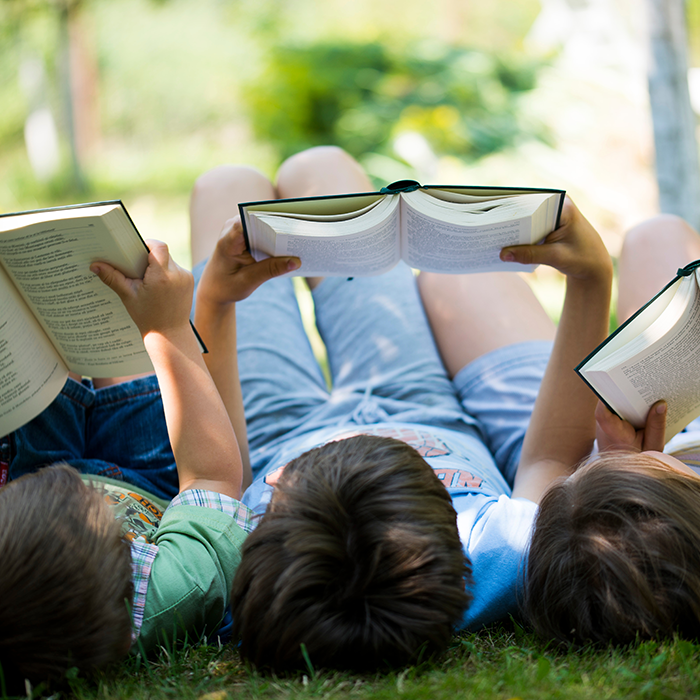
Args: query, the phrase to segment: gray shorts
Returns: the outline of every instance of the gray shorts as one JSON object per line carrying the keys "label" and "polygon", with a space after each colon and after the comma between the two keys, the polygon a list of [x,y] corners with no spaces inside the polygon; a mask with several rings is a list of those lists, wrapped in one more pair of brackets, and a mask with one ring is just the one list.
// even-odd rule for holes
{"label": "gray shorts", "polygon": [[[452,383],[448,377],[437,350],[411,270],[403,264],[378,277],[326,278],[313,292],[317,328],[327,348],[333,389],[329,390],[305,332],[291,279],[282,277],[266,283],[237,306],[238,358],[254,476],[286,440],[324,427],[339,425],[369,425],[380,422],[418,423],[477,435],[482,439],[511,483],[534,401],[552,345],[548,342],[524,343],[496,350],[463,368]],[[194,270],[198,280],[202,265]]]}

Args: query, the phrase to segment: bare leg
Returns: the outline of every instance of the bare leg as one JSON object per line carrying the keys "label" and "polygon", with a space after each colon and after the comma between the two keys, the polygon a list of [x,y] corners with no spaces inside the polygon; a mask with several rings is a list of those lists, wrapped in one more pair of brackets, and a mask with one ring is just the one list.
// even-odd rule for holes
{"label": "bare leg", "polygon": [[689,224],[679,217],[672,215],[661,215],[635,226],[626,235],[618,263],[618,320],[621,324],[657,293],[675,276],[677,269],[700,257],[700,236]]}
{"label": "bare leg", "polygon": [[538,301],[526,281],[517,274],[508,272],[455,275],[421,273],[417,279],[423,302],[436,342],[449,376],[453,378],[465,366],[487,352],[515,343],[534,340],[553,340],[555,333],[555,326]]}
{"label": "bare leg", "polygon": [[207,258],[214,248],[225,222],[238,214],[237,206],[240,202],[277,199],[277,194],[273,185],[261,172],[249,166],[222,165],[204,173],[196,181],[191,194],[190,205],[190,215],[191,229],[190,242],[193,266]]}
{"label": "bare leg", "polygon": [[[278,172],[277,185],[279,197],[286,198],[353,193],[372,191],[371,183],[359,163],[343,150],[333,146],[323,146],[306,150],[291,157],[282,164]],[[305,278],[312,290],[323,278]]]}
{"label": "bare leg", "polygon": [[280,198],[300,197],[362,192],[370,191],[372,186],[362,167],[347,152],[336,146],[322,146],[309,149],[290,157],[279,168],[277,180],[277,188]]}

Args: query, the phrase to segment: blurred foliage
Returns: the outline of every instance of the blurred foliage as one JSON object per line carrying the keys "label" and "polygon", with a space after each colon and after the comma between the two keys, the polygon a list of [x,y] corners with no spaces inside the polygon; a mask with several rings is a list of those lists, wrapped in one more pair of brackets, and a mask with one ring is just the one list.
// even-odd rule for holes
{"label": "blurred foliage", "polygon": [[0,121],[0,144],[4,146],[21,142],[23,135],[24,120],[32,106],[26,90],[21,89],[21,82],[27,82],[21,71],[21,66],[26,56],[26,43],[32,43],[34,53],[42,62],[48,65],[52,64],[52,50],[55,51],[55,42],[45,42],[46,30],[52,23],[52,12],[54,5],[46,0],[0,0],[0,103],[2,107]]}
{"label": "blurred foliage", "polygon": [[[408,131],[421,132],[436,152],[472,159],[510,145],[519,137],[542,136],[542,127],[527,124],[517,102],[533,85],[539,65],[527,58],[522,41],[540,8],[539,0],[492,0],[488,5],[451,0],[403,0],[401,11],[374,0],[330,0],[321,8],[314,0],[121,0],[0,0],[0,203],[3,211],[83,200],[144,195],[182,197],[198,174],[224,161],[251,162],[271,176],[285,156],[309,145],[337,143],[376,168],[375,178],[400,179],[385,170],[406,167],[391,149],[395,136]],[[50,115],[57,134],[60,163],[48,180],[29,161],[24,131],[29,118],[39,112]],[[76,151],[88,190],[77,191],[70,163]],[[83,90],[73,103],[68,100],[69,64]],[[79,51],[69,62],[66,39],[68,35]],[[83,119],[70,120],[70,111]]]}
{"label": "blurred foliage", "polygon": [[277,45],[269,51],[262,69],[247,85],[245,91],[250,119],[257,137],[274,144],[283,158],[309,146],[331,143],[343,147],[357,157],[373,152],[390,154],[393,138],[404,132],[419,132],[436,152],[474,159],[510,146],[521,138],[547,138],[543,127],[526,123],[519,117],[518,100],[520,95],[534,87],[537,73],[542,63],[532,59],[441,45],[427,44],[402,51],[388,49],[376,42],[364,43],[314,43],[307,45]]}

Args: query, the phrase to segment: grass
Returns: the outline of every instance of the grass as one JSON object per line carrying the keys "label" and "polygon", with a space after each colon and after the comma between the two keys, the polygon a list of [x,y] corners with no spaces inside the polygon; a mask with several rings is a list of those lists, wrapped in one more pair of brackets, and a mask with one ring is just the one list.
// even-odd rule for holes
{"label": "grass", "polygon": [[608,698],[684,698],[700,696],[700,645],[678,639],[665,642],[645,642],[625,648],[562,650],[549,649],[514,622],[455,637],[450,649],[440,658],[395,671],[370,675],[317,671],[311,666],[307,672],[283,677],[260,674],[246,667],[231,646],[188,646],[175,651],[163,651],[149,662],[136,656],[89,679],[77,677],[70,680],[70,689],[47,696],[40,693],[32,697],[73,698],[81,700],[161,699],[224,700],[231,698],[354,698],[358,700],[382,700],[390,698],[445,700],[458,698],[501,699],[555,698],[604,700]]}

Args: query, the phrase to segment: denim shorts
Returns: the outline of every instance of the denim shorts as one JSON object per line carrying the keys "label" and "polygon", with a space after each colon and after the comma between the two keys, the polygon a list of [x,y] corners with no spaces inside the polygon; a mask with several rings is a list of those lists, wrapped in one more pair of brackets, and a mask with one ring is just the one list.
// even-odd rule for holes
{"label": "denim shorts", "polygon": [[98,390],[86,379],[81,383],[68,379],[60,394],[49,407],[33,420],[2,440],[9,455],[9,478],[13,479],[55,462],[66,462],[85,474],[95,474],[121,480],[142,488],[161,498],[171,499],[179,492],[176,466],[168,437],[160,392],[155,375],[141,378]]}
{"label": "denim shorts", "polygon": [[502,347],[478,358],[458,372],[453,381],[464,411],[478,420],[483,439],[507,482],[512,487],[519,460],[524,437],[553,345],[552,341],[529,341]]}
{"label": "denim shorts", "polygon": [[[465,367],[452,382],[447,375],[432,336],[412,271],[401,263],[390,272],[377,277],[327,278],[313,290],[316,324],[327,349],[332,385],[330,391],[305,333],[291,278],[277,278],[265,283],[247,299],[237,304],[238,358],[254,477],[289,439],[331,426],[357,426],[388,422],[417,423],[476,435],[487,445],[510,484],[519,458],[520,448],[551,347],[550,342],[524,343],[496,350]],[[201,275],[202,264],[195,268],[195,279]]]}

